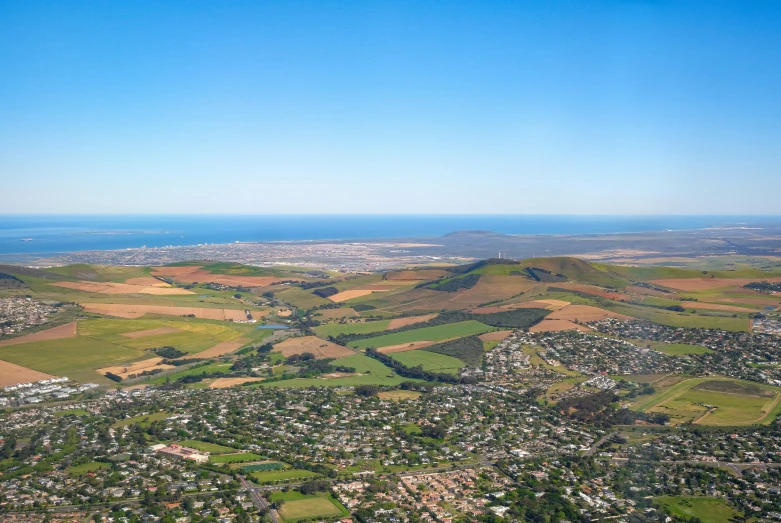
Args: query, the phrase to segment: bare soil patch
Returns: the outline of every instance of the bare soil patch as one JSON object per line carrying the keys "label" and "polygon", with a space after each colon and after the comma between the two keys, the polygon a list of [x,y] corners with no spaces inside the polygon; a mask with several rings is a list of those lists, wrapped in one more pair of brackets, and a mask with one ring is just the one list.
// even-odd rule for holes
{"label": "bare soil patch", "polygon": [[209,388],[227,388],[247,383],[263,381],[265,379],[261,377],[238,377],[236,378],[218,378],[209,385]]}
{"label": "bare soil patch", "polygon": [[[360,316],[354,309],[350,308],[342,308],[338,309],[322,309],[317,311],[316,317],[325,321],[333,320],[337,319],[346,318],[358,317]],[[288,315],[290,314],[288,310]]]}
{"label": "bare soil patch", "polygon": [[688,308],[696,309],[715,310],[739,312],[757,312],[757,310],[749,308],[737,306],[725,305],[708,303],[700,302],[682,302],[681,306]]}
{"label": "bare soil patch", "polygon": [[353,289],[345,291],[340,292],[334,295],[329,297],[331,301],[339,303],[352,299],[368,295],[374,292],[379,292],[384,291],[389,289],[382,289],[366,288],[364,289]]}
{"label": "bare soil patch", "polygon": [[186,289],[161,286],[153,286],[133,285],[125,283],[99,282],[77,281],[79,282],[63,282],[53,283],[50,285],[76,290],[93,293],[108,294],[141,294],[164,295],[184,295],[193,294],[193,292]]}
{"label": "bare soil patch", "polygon": [[160,276],[166,276],[173,277],[178,276],[199,270],[202,267],[198,266],[173,266],[169,267],[152,267],[154,274]]}
{"label": "bare soil patch", "polygon": [[177,368],[174,365],[158,364],[164,359],[160,357],[157,357],[143,360],[125,365],[120,365],[97,369],[96,372],[103,374],[110,372],[119,376],[124,379],[133,374],[138,374],[144,371],[149,371],[155,369],[165,370]]}
{"label": "bare soil patch", "polygon": [[249,342],[246,338],[241,337],[230,341],[221,342],[210,348],[200,352],[185,356],[183,358],[193,357],[202,358],[211,358],[232,353]]}
{"label": "bare soil patch", "polygon": [[177,329],[172,327],[161,327],[159,328],[152,329],[130,332],[121,334],[122,336],[135,339],[135,338],[139,338],[181,332]]}
{"label": "bare soil patch", "polygon": [[155,314],[175,316],[185,316],[192,315],[197,318],[216,320],[224,320],[245,321],[247,318],[243,310],[207,308],[167,306],[147,305],[117,304],[87,303],[81,303],[87,312],[125,318],[138,318],[148,314]]}
{"label": "bare soil patch", "polygon": [[440,343],[442,342],[424,341],[415,341],[417,342],[412,342],[401,344],[382,347],[377,349],[377,351],[386,354],[390,353],[403,352],[422,348],[427,347],[436,343]]}
{"label": "bare soil patch", "polygon": [[307,352],[314,354],[318,358],[341,358],[355,354],[354,352],[342,346],[321,339],[314,336],[299,337],[289,338],[275,345],[273,351],[280,353],[286,357],[296,354],[301,354]]}
{"label": "bare soil patch", "polygon": [[72,322],[67,324],[15,338],[3,341],[0,341],[0,346],[6,346],[18,344],[35,342],[69,338],[75,337],[77,334],[77,322]]}
{"label": "bare soil patch", "polygon": [[483,341],[502,341],[514,332],[511,330],[503,330],[501,331],[497,331],[489,332],[479,335],[478,338]]}
{"label": "bare soil patch", "polygon": [[581,322],[596,321],[603,320],[607,318],[628,319],[633,319],[631,317],[588,305],[570,305],[553,312],[545,319],[549,320],[577,320]]}
{"label": "bare soil patch", "polygon": [[391,320],[388,326],[387,330],[390,330],[399,328],[414,324],[428,321],[436,317],[439,314],[427,314],[429,315],[414,316],[402,318],[396,318]]}
{"label": "bare soil patch", "polygon": [[638,286],[627,286],[624,291],[634,294],[644,295],[648,296],[665,297],[670,296],[670,293],[647,288]]}
{"label": "bare soil patch", "polygon": [[4,361],[0,361],[0,387],[25,383],[36,382],[44,379],[48,379],[54,376],[8,362]]}
{"label": "bare soil patch", "polygon": [[132,285],[148,286],[155,287],[171,287],[168,283],[164,282],[153,277],[139,277],[135,278],[126,279],[124,283]]}
{"label": "bare soil patch", "polygon": [[545,319],[540,322],[529,329],[530,332],[549,332],[569,330],[579,330],[585,332],[592,331],[587,326],[580,325],[568,320],[558,319]]}

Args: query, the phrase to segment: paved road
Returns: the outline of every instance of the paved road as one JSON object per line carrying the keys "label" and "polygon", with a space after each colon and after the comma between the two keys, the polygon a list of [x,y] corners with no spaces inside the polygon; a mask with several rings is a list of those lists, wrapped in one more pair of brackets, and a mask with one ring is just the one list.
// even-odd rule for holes
{"label": "paved road", "polygon": [[607,433],[601,438],[590,448],[584,453],[584,456],[592,456],[599,448],[604,442],[613,436],[613,433]]}
{"label": "paved road", "polygon": [[267,502],[259,493],[259,491],[263,490],[252,486],[244,477],[240,476],[240,480],[245,489],[249,492],[252,501],[256,508],[261,509],[267,509],[273,523],[281,523],[281,517],[275,509],[271,509]]}

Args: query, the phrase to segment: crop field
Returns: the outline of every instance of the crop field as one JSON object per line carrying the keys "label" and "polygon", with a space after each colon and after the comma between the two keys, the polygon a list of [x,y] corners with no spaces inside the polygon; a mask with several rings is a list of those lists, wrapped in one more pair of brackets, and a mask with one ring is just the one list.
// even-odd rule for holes
{"label": "crop field", "polygon": [[339,303],[369,295],[375,292],[383,292],[389,289],[371,288],[366,288],[362,289],[352,289],[343,291],[329,297],[328,299],[334,302]]}
{"label": "crop field", "polygon": [[433,372],[443,372],[453,374],[457,374],[459,369],[467,365],[464,362],[454,357],[423,350],[411,350],[408,351],[393,353],[391,357],[395,360],[409,367],[415,367],[420,366],[425,370]]}
{"label": "crop field", "polygon": [[376,348],[420,341],[427,341],[436,342],[461,337],[482,334],[496,329],[474,320],[460,322],[416,329],[359,340],[349,343],[353,348],[364,349],[370,347]]}
{"label": "crop field", "polygon": [[344,324],[335,324],[321,325],[314,328],[314,331],[318,334],[325,337],[330,336],[336,336],[340,334],[363,334],[383,331],[387,329],[391,320],[382,320],[378,321],[369,321]]}
{"label": "crop field", "polygon": [[308,352],[313,354],[318,358],[342,358],[353,354],[353,352],[343,346],[332,343],[313,336],[306,336],[289,338],[273,346],[273,352],[281,353],[283,356],[288,357],[295,354],[300,354]]}
{"label": "crop field", "polygon": [[499,331],[494,331],[485,333],[478,336],[482,341],[502,341],[514,332],[511,330],[501,330]]}
{"label": "crop field", "polygon": [[171,327],[161,327],[157,328],[131,332],[121,334],[122,336],[135,339],[136,338],[142,338],[151,336],[155,336],[180,332],[178,329]]}
{"label": "crop field", "polygon": [[154,285],[140,285],[124,283],[78,281],[76,282],[61,282],[53,283],[50,285],[81,291],[92,293],[107,294],[140,294],[163,295],[180,295],[195,294],[191,291],[183,288],[171,287],[159,281]]}
{"label": "crop field", "polygon": [[568,330],[579,330],[583,332],[588,332],[592,330],[583,325],[577,324],[572,321],[561,319],[555,319],[545,318],[535,325],[529,328],[529,332],[552,332]]}
{"label": "crop field", "polygon": [[105,374],[109,372],[119,376],[124,379],[133,374],[138,374],[145,371],[149,371],[154,369],[167,370],[174,369],[176,366],[165,364],[159,364],[164,359],[160,357],[155,357],[125,365],[121,365],[97,369],[97,372],[101,374]]}
{"label": "crop field", "polygon": [[347,307],[348,308],[328,309],[323,309],[319,310],[314,314],[315,318],[321,321],[325,321],[336,320],[344,318],[355,318],[360,316],[354,309]]}
{"label": "crop field", "polygon": [[438,316],[438,314],[426,314],[428,315],[413,316],[400,318],[396,318],[389,321],[387,328],[388,330],[392,330],[411,325],[428,321]]}
{"label": "crop field", "polygon": [[214,362],[203,366],[198,366],[162,377],[154,377],[147,382],[152,385],[165,383],[166,378],[170,378],[171,381],[187,376],[194,375],[199,375],[205,372],[205,373],[230,372],[231,363]]}
{"label": "crop field", "polygon": [[717,310],[735,312],[756,312],[757,309],[743,306],[732,305],[701,302],[681,302],[680,304],[685,308],[694,309]]}
{"label": "crop field", "polygon": [[243,310],[216,308],[152,305],[109,303],[85,303],[81,303],[86,312],[123,318],[140,318],[147,314],[154,314],[174,316],[193,316],[197,318],[215,320],[222,320],[245,321],[247,317]]}
{"label": "crop field", "polygon": [[431,341],[417,341],[415,342],[404,343],[396,345],[392,345],[379,348],[378,351],[384,354],[388,354],[413,350],[421,349],[435,344],[439,342]]}
{"label": "crop field", "polygon": [[630,317],[603,309],[586,305],[571,304],[554,311],[545,319],[554,320],[564,320],[584,322],[603,320],[607,318],[630,319]]}
{"label": "crop field", "polygon": [[70,338],[77,336],[77,322],[70,323],[49,329],[44,330],[11,339],[0,341],[0,347],[25,343]]}
{"label": "crop field", "polygon": [[320,297],[312,293],[312,290],[305,290],[295,287],[290,288],[279,292],[274,291],[279,298],[299,308],[308,309],[318,306],[332,303],[330,300]]}
{"label": "crop field", "polygon": [[737,520],[739,513],[732,508],[727,502],[722,499],[709,497],[660,496],[653,499],[655,503],[664,507],[677,517],[691,519],[696,518],[703,522],[714,523],[730,523]]}
{"label": "crop field", "polygon": [[658,412],[668,414],[673,425],[692,421],[697,424],[721,426],[734,426],[756,424],[766,424],[772,422],[781,410],[781,395],[778,388],[726,378],[691,378],[667,387],[660,383],[662,390],[648,398],[643,398],[631,408],[645,412]]}
{"label": "crop field", "polygon": [[53,377],[52,375],[30,369],[5,361],[0,361],[0,387],[11,385],[15,385],[23,383],[34,382]]}

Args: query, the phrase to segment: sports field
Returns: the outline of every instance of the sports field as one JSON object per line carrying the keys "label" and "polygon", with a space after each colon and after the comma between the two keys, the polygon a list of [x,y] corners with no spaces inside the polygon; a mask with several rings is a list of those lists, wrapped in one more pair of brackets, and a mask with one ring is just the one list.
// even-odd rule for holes
{"label": "sports field", "polygon": [[317,477],[320,475],[306,470],[292,469],[288,469],[286,470],[277,470],[253,472],[249,474],[249,475],[253,481],[259,484],[264,484],[285,481],[299,480]]}
{"label": "sports field", "polygon": [[716,523],[730,523],[736,520],[739,513],[726,502],[722,499],[715,498],[695,497],[671,496],[662,496],[653,498],[655,503],[666,508],[671,513],[679,518],[698,518],[701,522]]}
{"label": "sports field", "polygon": [[331,518],[341,516],[348,516],[349,512],[327,493],[321,493],[314,495],[306,495],[296,491],[288,492],[276,492],[271,496],[271,500],[275,502],[282,502],[282,506],[279,512],[285,522],[291,522],[319,518]]}
{"label": "sports field", "polygon": [[351,347],[362,349],[370,347],[376,348],[418,341],[438,341],[480,334],[498,329],[486,325],[474,320],[421,328],[359,340],[349,343]]}

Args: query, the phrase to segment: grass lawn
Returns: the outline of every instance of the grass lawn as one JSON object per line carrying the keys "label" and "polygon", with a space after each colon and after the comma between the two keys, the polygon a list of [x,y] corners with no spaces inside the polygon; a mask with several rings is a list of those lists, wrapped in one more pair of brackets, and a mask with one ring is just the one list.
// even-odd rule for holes
{"label": "grass lawn", "polygon": [[305,519],[320,518],[342,516],[349,516],[349,512],[327,493],[320,493],[316,495],[305,495],[295,491],[285,493],[276,493],[270,498],[274,501],[283,501],[284,503],[279,511],[283,519],[287,522],[293,522]]}
{"label": "grass lawn", "polygon": [[[177,441],[178,444],[184,447],[188,447],[215,455],[224,454],[232,454],[236,453],[237,449],[216,444],[194,440],[186,440],[182,441]],[[257,457],[252,459],[258,459]]]}
{"label": "grass lawn", "polygon": [[454,357],[432,352],[428,352],[424,350],[412,350],[410,351],[399,352],[389,354],[393,359],[409,367],[414,367],[421,366],[424,370],[434,372],[441,372],[453,374],[457,374],[459,369],[467,365],[464,362]]}
{"label": "grass lawn", "polygon": [[713,352],[712,350],[704,346],[681,344],[653,344],[652,346],[653,350],[669,355],[680,356],[691,354],[704,354]]}
{"label": "grass lawn", "polygon": [[288,469],[286,470],[279,470],[269,471],[253,472],[249,474],[253,481],[259,484],[263,484],[280,481],[288,481],[312,478],[320,476],[317,474],[306,470],[294,469]]}
{"label": "grass lawn", "polygon": [[122,427],[134,424],[137,424],[145,428],[150,426],[152,422],[166,419],[172,415],[168,412],[156,412],[154,413],[141,415],[118,421],[112,426],[115,428]]}
{"label": "grass lawn", "polygon": [[359,340],[347,344],[352,347],[360,349],[365,349],[369,347],[376,348],[412,342],[419,341],[440,341],[485,333],[496,329],[474,320],[454,323],[416,329]]}
{"label": "grass lawn", "polygon": [[89,462],[87,463],[70,467],[67,470],[68,473],[74,475],[80,475],[85,474],[89,472],[94,472],[103,469],[110,468],[110,464],[101,462]]}
{"label": "grass lawn", "polygon": [[58,417],[62,417],[71,415],[79,417],[83,417],[90,416],[91,413],[83,409],[70,409],[66,410],[63,410],[55,412],[54,415]]}
{"label": "grass lawn", "polygon": [[339,334],[363,334],[382,331],[386,330],[391,320],[381,320],[379,321],[370,321],[358,323],[340,324],[328,324],[315,327],[313,330],[323,337],[332,336],[336,336]]}
{"label": "grass lawn", "polygon": [[247,453],[226,454],[218,455],[212,455],[208,458],[210,463],[235,463],[251,461],[256,461],[261,460],[265,457],[249,452]]}
{"label": "grass lawn", "polygon": [[665,508],[671,513],[676,516],[689,518],[696,517],[704,522],[713,523],[730,523],[739,513],[735,510],[722,499],[698,497],[662,496],[653,498],[655,503]]}

